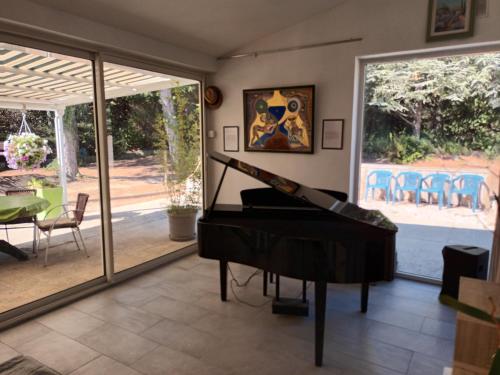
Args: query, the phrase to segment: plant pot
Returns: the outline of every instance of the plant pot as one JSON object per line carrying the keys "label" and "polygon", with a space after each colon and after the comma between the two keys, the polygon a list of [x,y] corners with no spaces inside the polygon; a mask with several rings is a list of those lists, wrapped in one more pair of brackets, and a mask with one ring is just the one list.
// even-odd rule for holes
{"label": "plant pot", "polygon": [[[37,214],[37,218],[40,220],[49,219],[54,219],[58,217],[63,211],[63,207],[61,206],[63,203],[63,190],[61,186],[56,187],[48,188],[36,188],[36,196],[45,199],[49,201],[50,205],[47,209]],[[55,209],[51,209],[56,206],[60,206]]]}
{"label": "plant pot", "polygon": [[170,239],[174,241],[189,241],[195,239],[196,235],[195,231],[197,211],[195,210],[187,210],[185,211],[178,212],[172,213],[167,213],[169,221],[170,234],[169,235]]}

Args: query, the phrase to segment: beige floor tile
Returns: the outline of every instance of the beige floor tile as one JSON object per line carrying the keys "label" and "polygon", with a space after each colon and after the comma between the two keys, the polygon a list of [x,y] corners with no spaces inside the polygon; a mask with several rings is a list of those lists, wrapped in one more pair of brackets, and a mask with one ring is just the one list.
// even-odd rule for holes
{"label": "beige floor tile", "polygon": [[443,371],[446,366],[449,365],[446,361],[442,361],[419,353],[415,353],[412,359],[408,373],[408,375],[443,375]]}
{"label": "beige floor tile", "polygon": [[0,343],[0,363],[2,363],[18,355],[20,354],[12,348],[4,344]]}
{"label": "beige floor tile", "polygon": [[453,341],[431,336],[388,324],[378,322],[374,322],[365,333],[368,337],[393,345],[443,360],[448,361],[453,357],[454,343]]}
{"label": "beige floor tile", "polygon": [[37,321],[47,327],[72,338],[76,338],[103,325],[104,321],[91,316],[74,309],[66,307],[49,313],[37,319]]}
{"label": "beige floor tile", "polygon": [[105,307],[105,306],[112,305],[116,303],[109,294],[107,290],[102,292],[88,297],[74,303],[69,306],[84,313],[91,313]]}
{"label": "beige floor tile", "polygon": [[143,309],[150,312],[178,322],[189,324],[193,323],[210,313],[208,310],[198,307],[176,300],[165,297],[159,297],[154,300],[144,305]]}
{"label": "beige floor tile", "polygon": [[46,334],[50,332],[50,329],[36,321],[29,321],[29,322],[16,326],[15,327],[0,333],[0,341],[14,348],[17,348],[22,345],[28,342]]}
{"label": "beige floor tile", "polygon": [[165,319],[142,333],[141,335],[170,348],[176,350],[186,353],[196,358],[200,358],[209,346],[219,346],[222,344],[222,340],[217,337],[184,324]]}
{"label": "beige floor tile", "polygon": [[111,358],[104,356],[100,356],[77,370],[71,373],[71,375],[139,375],[140,373],[133,369],[121,363],[116,361]]}
{"label": "beige floor tile", "polygon": [[52,332],[31,341],[19,347],[19,351],[24,354],[31,356],[48,366],[63,374],[67,374],[80,367],[95,358],[99,356],[99,353],[75,341],[55,332]]}
{"label": "beige floor tile", "polygon": [[93,316],[101,320],[106,321],[133,332],[138,333],[143,331],[159,322],[163,318],[157,315],[132,307],[128,307],[115,303],[116,304],[109,305],[92,313]]}
{"label": "beige floor tile", "polygon": [[167,374],[186,375],[209,375],[220,374],[222,375],[228,372],[221,369],[203,362],[187,354],[163,346],[159,346],[154,350],[141,358],[131,366],[144,374],[153,375],[163,375]]}
{"label": "beige floor tile", "polygon": [[426,318],[424,321],[421,332],[428,335],[434,336],[445,339],[454,340],[455,338],[455,324],[450,322],[441,321],[429,318]]}
{"label": "beige floor tile", "polygon": [[79,338],[79,342],[90,347],[97,351],[125,364],[129,365],[159,345],[152,341],[137,335],[119,327],[107,323],[106,325]]}
{"label": "beige floor tile", "polygon": [[150,301],[160,295],[151,290],[147,292],[142,288],[137,287],[131,287],[128,283],[120,285],[109,290],[109,295],[117,302],[125,305],[134,306],[141,306]]}
{"label": "beige floor tile", "polygon": [[181,301],[181,302],[192,303],[196,301],[207,294],[207,292],[190,288],[186,286],[178,284],[172,282],[167,280],[168,281],[162,281],[154,286],[147,289],[151,289],[155,292],[166,297]]}

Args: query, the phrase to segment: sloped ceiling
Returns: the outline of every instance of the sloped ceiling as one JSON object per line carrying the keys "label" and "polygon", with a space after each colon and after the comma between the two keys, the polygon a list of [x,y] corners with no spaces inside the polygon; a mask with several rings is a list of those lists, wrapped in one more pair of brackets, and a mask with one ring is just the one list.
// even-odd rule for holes
{"label": "sloped ceiling", "polygon": [[147,0],[30,0],[38,4],[55,9],[164,42],[216,56],[225,54],[253,41],[302,21],[316,14],[332,8],[346,0]]}

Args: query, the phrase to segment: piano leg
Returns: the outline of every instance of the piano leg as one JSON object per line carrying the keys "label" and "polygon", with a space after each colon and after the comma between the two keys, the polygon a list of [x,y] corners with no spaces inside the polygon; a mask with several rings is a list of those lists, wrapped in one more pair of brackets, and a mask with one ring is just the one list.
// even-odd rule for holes
{"label": "piano leg", "polygon": [[273,272],[270,272],[269,279],[270,281],[268,282],[273,283],[274,282],[273,279],[273,274],[274,276]]}
{"label": "piano leg", "polygon": [[315,351],[315,366],[322,366],[323,358],[324,330],[325,328],[326,298],[327,294],[327,283],[324,281],[316,281],[315,284]]}
{"label": "piano leg", "polygon": [[363,284],[362,282],[361,295],[361,311],[362,313],[366,313],[367,312],[368,302],[369,288],[369,284],[368,282],[364,282]]}
{"label": "piano leg", "polygon": [[263,296],[267,296],[268,288],[268,275],[267,271],[263,271]]}
{"label": "piano leg", "polygon": [[276,274],[275,292],[275,297],[278,302],[280,299],[280,278],[279,274]]}
{"label": "piano leg", "polygon": [[304,279],[302,282],[302,302],[305,303],[307,302],[307,280]]}
{"label": "piano leg", "polygon": [[223,301],[227,301],[227,268],[228,262],[224,260],[220,260],[220,280],[221,296],[221,300]]}

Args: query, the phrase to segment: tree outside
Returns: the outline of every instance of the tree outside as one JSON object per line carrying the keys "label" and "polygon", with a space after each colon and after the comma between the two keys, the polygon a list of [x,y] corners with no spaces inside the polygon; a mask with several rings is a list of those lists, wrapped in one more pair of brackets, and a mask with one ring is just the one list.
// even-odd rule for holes
{"label": "tree outside", "polygon": [[365,111],[365,131],[363,154],[363,161],[387,161],[395,163],[406,164],[431,156],[442,157],[456,157],[474,154],[481,157],[496,159],[500,154],[500,54],[485,54],[481,55],[455,56],[441,58],[413,60],[393,63],[369,64],[366,70]]}

